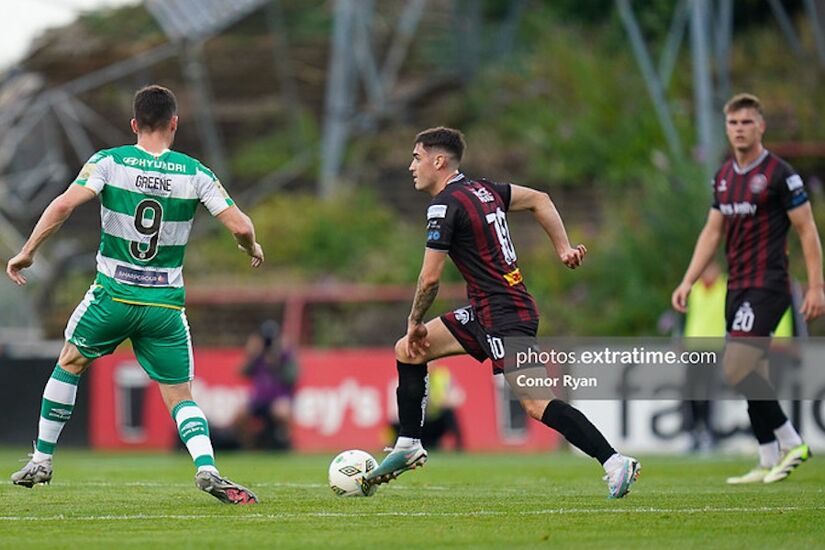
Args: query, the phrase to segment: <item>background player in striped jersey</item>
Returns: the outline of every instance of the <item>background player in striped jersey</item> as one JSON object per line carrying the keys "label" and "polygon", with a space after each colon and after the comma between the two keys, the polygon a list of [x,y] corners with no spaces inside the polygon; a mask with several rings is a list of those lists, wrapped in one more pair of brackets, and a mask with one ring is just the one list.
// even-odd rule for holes
{"label": "background player in striped jersey", "polygon": [[28,487],[52,480],[52,457],[60,432],[72,414],[79,378],[95,358],[112,353],[119,344],[129,337],[138,361],[152,379],[157,381],[164,401],[197,468],[196,486],[226,503],[245,504],[258,501],[251,491],[218,475],[205,415],[192,399],[191,384],[194,374],[192,344],[184,309],[185,296],[182,269],[185,249],[198,203],[202,204],[234,234],[239,247],[251,257],[251,267],[259,267],[265,259],[250,219],[235,205],[212,172],[190,156],[170,150],[178,125],[176,101],[172,91],[154,84],[138,91],[134,98],[134,117],[130,124],[138,143],[97,152],[88,162],[68,189],[46,208],[20,253],[8,262],[6,274],[19,285],[27,283],[20,270],[32,265],[36,251],[47,238],[59,229],[74,209],[96,197],[100,198],[102,231],[95,281],[72,315],[65,331],[66,342],[43,395],[38,437],[32,459],[11,478],[15,484]]}
{"label": "background player in striped jersey", "polygon": [[793,469],[809,457],[810,451],[782,410],[768,376],[767,339],[755,340],[746,337],[770,337],[791,302],[787,249],[787,235],[791,224],[799,234],[807,268],[808,286],[801,310],[807,321],[825,313],[821,244],[803,181],[790,165],[763,147],[762,140],[765,129],[762,107],[758,97],[740,93],[729,100],[724,109],[727,136],[734,155],[724,163],[713,179],[713,203],[683,280],[672,294],[672,305],[683,313],[691,287],[714,255],[723,232],[726,238],[726,253],[729,269],[726,316],[729,339],[724,356],[725,379],[748,398],[748,412],[755,437],[759,443],[759,466],[743,475],[729,478],[728,483],[769,483],[785,479]]}
{"label": "background player in striped jersey", "polygon": [[[387,482],[403,472],[426,463],[427,455],[420,442],[427,392],[427,362],[445,356],[468,353],[481,362],[491,357],[495,371],[503,371],[508,337],[532,338],[536,336],[539,314],[535,301],[526,289],[509,233],[506,211],[530,211],[550,238],[561,261],[572,270],[579,267],[586,253],[585,246],[571,247],[561,218],[548,194],[521,186],[469,179],[458,170],[465,146],[461,131],[440,127],[423,131],[416,136],[410,168],[416,189],[432,196],[427,213],[427,243],[417,288],[407,326],[407,333],[395,346],[399,383],[397,394],[400,429],[395,448],[377,468],[365,476],[365,486]],[[561,433],[569,442],[600,462],[604,468],[611,498],[623,498],[638,475],[639,461],[617,453],[593,424],[578,410],[559,399],[545,399],[525,395],[515,386],[515,391],[529,415]],[[437,295],[441,275],[448,254],[465,278],[470,305],[424,323],[423,318]]]}

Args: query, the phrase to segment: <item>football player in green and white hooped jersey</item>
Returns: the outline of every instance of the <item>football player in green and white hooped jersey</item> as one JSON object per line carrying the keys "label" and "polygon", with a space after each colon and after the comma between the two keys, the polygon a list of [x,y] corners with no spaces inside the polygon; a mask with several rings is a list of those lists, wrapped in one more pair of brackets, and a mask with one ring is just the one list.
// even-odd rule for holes
{"label": "football player in green and white hooped jersey", "polygon": [[265,259],[250,219],[236,206],[212,172],[195,159],[170,149],[178,126],[176,99],[170,90],[153,84],[138,91],[134,98],[134,117],[130,124],[138,143],[101,151],[92,156],[70,187],[46,208],[20,253],[8,262],[6,273],[20,286],[27,282],[21,271],[32,264],[37,248],[64,223],[74,209],[97,196],[101,202],[102,236],[97,258],[97,278],[70,318],[65,331],[66,342],[43,394],[37,443],[31,460],[11,477],[14,484],[30,487],[38,483],[48,483],[52,477],[52,457],[60,432],[71,416],[79,380],[93,359],[112,353],[121,342],[130,338],[137,359],[149,376],[159,383],[162,397],[197,468],[196,486],[226,503],[245,504],[258,502],[253,492],[218,475],[206,418],[191,396],[191,383],[194,373],[191,338],[184,310],[185,297],[182,270],[185,249],[197,207],[200,202],[232,232],[240,248],[251,257],[251,267],[259,267]]}

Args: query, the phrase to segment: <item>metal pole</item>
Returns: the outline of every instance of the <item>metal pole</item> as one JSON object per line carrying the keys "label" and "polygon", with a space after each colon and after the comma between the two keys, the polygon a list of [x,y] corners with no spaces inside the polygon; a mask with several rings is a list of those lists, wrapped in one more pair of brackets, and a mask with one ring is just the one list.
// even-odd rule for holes
{"label": "metal pole", "polygon": [[687,0],[679,0],[674,12],[663,52],[660,58],[658,74],[663,86],[665,90],[669,85],[687,25],[689,13],[687,5]]}
{"label": "metal pole", "polygon": [[70,144],[76,154],[78,160],[81,164],[86,162],[93,154],[95,150],[85,130],[71,106],[69,96],[59,92],[54,94],[54,100],[52,103],[52,108],[60,123],[69,138]]}
{"label": "metal pole", "polygon": [[482,18],[480,0],[454,0],[453,11],[454,29],[458,32],[454,33],[454,44],[459,72],[463,78],[467,79],[472,77],[477,69],[481,54],[480,34],[481,18]]}
{"label": "metal pole", "polygon": [[498,35],[497,43],[495,46],[495,53],[497,57],[502,57],[507,56],[512,52],[517,32],[523,13],[527,6],[528,0],[511,0],[509,8]]}
{"label": "metal pole", "polygon": [[730,64],[730,50],[733,28],[733,0],[719,0],[719,6],[718,19],[715,29],[715,50],[718,76],[719,80],[717,92],[717,106],[721,105],[731,93]]}
{"label": "metal pole", "polygon": [[795,30],[792,22],[789,17],[780,0],[767,0],[776,18],[782,32],[791,48],[797,56],[801,56],[803,52],[802,45]]}
{"label": "metal pole", "polygon": [[351,46],[354,27],[355,6],[353,0],[335,0],[333,31],[327,85],[324,130],[322,145],[321,171],[319,181],[319,194],[323,197],[331,196],[338,185],[339,174],[347,141],[349,136],[355,92],[355,81],[353,77],[354,63]]}
{"label": "metal pole", "polygon": [[672,157],[676,159],[682,159],[682,147],[679,137],[672,120],[662,85],[655,71],[646,46],[642,38],[641,32],[628,0],[616,0],[617,5],[621,19],[630,38],[632,47],[653,103],[657,117],[665,135]]}
{"label": "metal pole", "polygon": [[112,144],[125,142],[131,139],[121,129],[115,126],[105,118],[79,100],[75,97],[69,97],[69,103],[73,108],[78,119],[88,127],[90,131],[96,134],[106,142]]}
{"label": "metal pole", "polygon": [[821,66],[825,69],[825,36],[823,36],[823,30],[819,14],[815,0],[805,0],[804,4],[810,20],[818,58]]}
{"label": "metal pole", "polygon": [[693,65],[693,76],[695,111],[698,134],[697,155],[699,160],[704,166],[708,178],[712,175],[715,162],[716,149],[713,126],[713,98],[708,49],[707,0],[691,0],[691,38]]}
{"label": "metal pole", "polygon": [[291,61],[291,56],[285,23],[280,0],[271,0],[267,5],[267,21],[273,44],[273,51],[274,63],[280,86],[281,97],[288,115],[291,135],[296,139],[290,140],[296,154],[302,150],[306,141],[302,128],[300,119],[302,108],[297,85],[294,78]]}
{"label": "metal pole", "polygon": [[427,0],[411,0],[405,4],[405,8],[400,17],[394,35],[394,40],[385,59],[381,72],[381,83],[385,94],[389,94],[397,79],[398,74],[406,56],[425,8]]}
{"label": "metal pole", "polygon": [[164,44],[123,61],[117,62],[56,87],[55,91],[61,91],[71,95],[80,93],[97,87],[130,74],[176,55],[178,48],[176,44]]}
{"label": "metal pole", "polygon": [[232,178],[225,158],[223,146],[217,125],[212,110],[211,92],[205,67],[202,61],[202,42],[184,44],[182,59],[184,75],[190,87],[195,105],[194,116],[197,129],[205,146],[208,162],[216,175],[220,178],[227,180]]}
{"label": "metal pole", "polygon": [[354,41],[352,45],[360,75],[371,104],[376,111],[381,112],[385,108],[384,92],[372,47],[372,21],[374,9],[374,3],[370,0],[361,0],[358,4],[357,14],[354,18]]}

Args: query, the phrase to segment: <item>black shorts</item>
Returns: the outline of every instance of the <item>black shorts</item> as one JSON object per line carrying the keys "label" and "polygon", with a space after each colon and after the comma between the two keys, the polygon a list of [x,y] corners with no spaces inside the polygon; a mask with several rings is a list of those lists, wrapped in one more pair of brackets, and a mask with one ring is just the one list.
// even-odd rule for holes
{"label": "black shorts", "polygon": [[538,320],[527,321],[491,328],[484,327],[478,320],[472,306],[466,306],[444,314],[440,317],[442,321],[468,354],[480,362],[484,362],[488,358],[492,359],[493,373],[499,374],[504,372],[504,361],[506,353],[504,338],[522,338],[535,339],[537,332]]}
{"label": "black shorts", "polygon": [[729,336],[736,337],[770,337],[775,330],[785,312],[791,304],[791,297],[788,293],[756,288],[747,288],[745,289],[729,290],[726,299],[726,329]]}

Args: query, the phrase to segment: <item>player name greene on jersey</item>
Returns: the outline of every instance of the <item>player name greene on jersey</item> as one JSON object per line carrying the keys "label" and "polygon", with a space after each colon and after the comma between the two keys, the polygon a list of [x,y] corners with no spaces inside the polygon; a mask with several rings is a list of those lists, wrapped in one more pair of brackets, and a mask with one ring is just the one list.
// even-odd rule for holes
{"label": "player name greene on jersey", "polygon": [[179,152],[168,150],[156,157],[133,144],[96,152],[84,166],[74,183],[90,189],[100,198],[102,234],[97,257],[97,283],[103,286],[115,300],[127,303],[182,308],[186,300],[182,270],[185,251],[198,203],[203,203],[213,217],[234,204],[213,173],[197,160]]}

